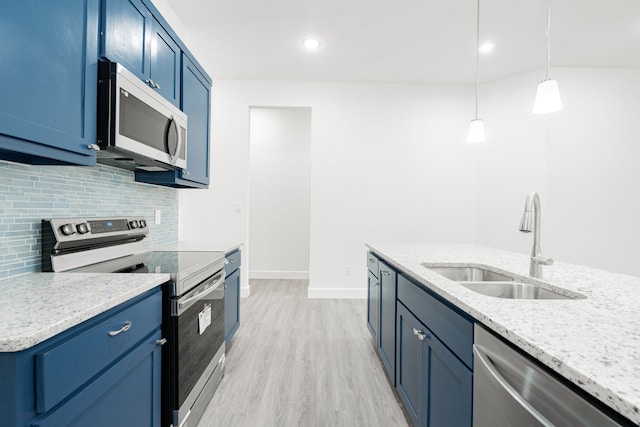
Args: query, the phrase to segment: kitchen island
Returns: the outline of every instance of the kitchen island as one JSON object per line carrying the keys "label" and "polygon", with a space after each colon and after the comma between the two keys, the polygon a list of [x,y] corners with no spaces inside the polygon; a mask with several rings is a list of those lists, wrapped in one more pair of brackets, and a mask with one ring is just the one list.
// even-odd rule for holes
{"label": "kitchen island", "polygon": [[381,260],[454,306],[606,405],[635,423],[640,424],[640,293],[640,278],[559,262],[544,268],[544,277],[540,280],[550,288],[586,298],[554,300],[514,300],[486,296],[475,292],[426,268],[421,264],[485,266],[526,279],[529,273],[529,257],[525,255],[473,245],[382,244],[367,245]]}

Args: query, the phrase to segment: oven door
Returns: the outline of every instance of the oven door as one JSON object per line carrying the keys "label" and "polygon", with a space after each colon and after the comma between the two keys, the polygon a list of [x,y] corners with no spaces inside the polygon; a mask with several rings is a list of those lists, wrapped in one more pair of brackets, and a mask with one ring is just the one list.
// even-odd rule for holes
{"label": "oven door", "polygon": [[219,364],[215,358],[223,355],[218,354],[224,343],[224,285],[225,273],[223,269],[209,278],[182,296],[171,299],[170,335],[172,339],[170,346],[171,356],[171,381],[170,390],[172,411],[179,411],[179,417],[181,421],[187,414],[209,378]]}

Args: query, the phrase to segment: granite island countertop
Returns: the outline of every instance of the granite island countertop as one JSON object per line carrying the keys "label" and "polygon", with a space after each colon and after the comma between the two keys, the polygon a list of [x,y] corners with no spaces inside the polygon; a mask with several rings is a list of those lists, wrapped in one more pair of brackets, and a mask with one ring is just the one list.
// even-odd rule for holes
{"label": "granite island countertop", "polygon": [[551,287],[556,286],[587,297],[583,299],[557,300],[512,300],[481,295],[427,269],[421,263],[445,264],[486,265],[527,279],[529,271],[529,256],[475,245],[395,244],[375,243],[366,245],[393,266],[450,302],[551,369],[640,426],[640,277],[613,273],[596,269],[559,262],[543,267],[543,279],[538,279]]}
{"label": "granite island countertop", "polygon": [[29,273],[0,280],[0,352],[15,352],[27,349],[141,294],[168,281],[170,277],[168,274],[143,274],[123,273],[119,274],[99,273]]}

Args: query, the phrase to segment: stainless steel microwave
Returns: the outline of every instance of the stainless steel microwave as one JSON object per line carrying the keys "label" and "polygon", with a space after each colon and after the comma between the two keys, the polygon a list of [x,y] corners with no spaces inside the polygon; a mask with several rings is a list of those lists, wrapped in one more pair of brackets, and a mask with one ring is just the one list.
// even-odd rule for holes
{"label": "stainless steel microwave", "polygon": [[186,168],[187,115],[145,83],[118,63],[101,61],[98,65],[97,147],[97,162],[131,170],[162,171]]}

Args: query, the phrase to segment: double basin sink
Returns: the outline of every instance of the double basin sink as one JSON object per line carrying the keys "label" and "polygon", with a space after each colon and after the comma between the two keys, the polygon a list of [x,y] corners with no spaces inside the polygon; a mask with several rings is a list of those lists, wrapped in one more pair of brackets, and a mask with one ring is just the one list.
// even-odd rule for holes
{"label": "double basin sink", "polygon": [[[430,270],[451,280],[458,283],[468,289],[487,296],[509,299],[565,300],[586,298],[584,296],[572,293],[562,294],[549,289],[534,283],[525,283],[512,276],[490,270],[489,268],[481,267],[457,266],[439,266],[426,263],[422,265]],[[533,278],[528,280],[533,282]]]}

